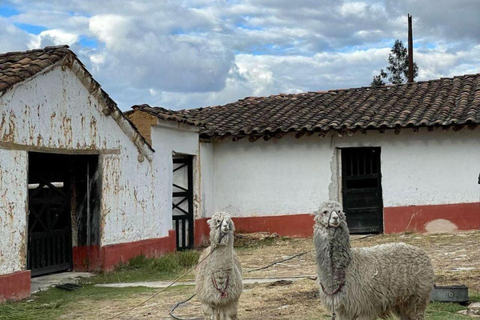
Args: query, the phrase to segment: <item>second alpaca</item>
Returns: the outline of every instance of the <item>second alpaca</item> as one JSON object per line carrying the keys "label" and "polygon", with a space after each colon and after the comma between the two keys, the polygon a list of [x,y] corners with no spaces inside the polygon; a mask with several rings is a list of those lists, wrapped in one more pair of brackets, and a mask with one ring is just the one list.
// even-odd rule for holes
{"label": "second alpaca", "polygon": [[238,301],[243,290],[242,268],[233,248],[234,238],[234,225],[229,215],[225,213],[215,213],[208,222],[210,227],[210,246],[203,251],[199,259],[200,263],[197,268],[195,276],[196,282],[196,294],[202,304],[203,311],[206,319],[223,320],[237,320]]}

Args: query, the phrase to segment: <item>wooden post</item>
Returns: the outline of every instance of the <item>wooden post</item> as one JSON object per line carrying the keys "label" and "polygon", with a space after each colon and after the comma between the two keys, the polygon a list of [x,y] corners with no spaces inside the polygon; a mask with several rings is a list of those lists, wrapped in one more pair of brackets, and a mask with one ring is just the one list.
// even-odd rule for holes
{"label": "wooden post", "polygon": [[409,70],[408,71],[408,81],[410,82],[414,82],[413,58],[413,45],[412,24],[412,17],[409,13],[408,16],[408,59],[409,57],[408,66]]}

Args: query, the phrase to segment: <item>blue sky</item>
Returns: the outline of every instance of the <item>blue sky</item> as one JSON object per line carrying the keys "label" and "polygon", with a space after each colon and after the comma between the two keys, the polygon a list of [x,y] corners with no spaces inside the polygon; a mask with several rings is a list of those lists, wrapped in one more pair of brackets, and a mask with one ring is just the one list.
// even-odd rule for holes
{"label": "blue sky", "polygon": [[147,103],[174,109],[224,104],[248,96],[253,96],[367,86],[380,68],[385,68],[390,47],[397,38],[406,42],[407,30],[407,12],[414,17],[415,60],[420,68],[418,80],[424,80],[480,72],[480,0],[396,1],[292,0],[189,0],[163,1],[104,0],[100,3],[92,0],[3,0],[0,6],[0,52],[24,50],[52,45],[68,44],[110,95],[125,110],[134,104]]}

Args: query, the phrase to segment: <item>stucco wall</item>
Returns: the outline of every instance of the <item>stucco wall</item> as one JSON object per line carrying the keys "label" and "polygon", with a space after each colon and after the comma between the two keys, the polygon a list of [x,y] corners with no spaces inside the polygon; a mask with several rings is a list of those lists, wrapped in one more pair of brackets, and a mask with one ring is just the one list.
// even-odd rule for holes
{"label": "stucco wall", "polygon": [[159,214],[162,220],[162,224],[167,226],[172,230],[172,195],[173,173],[173,167],[172,156],[174,153],[195,156],[194,161],[194,183],[196,208],[198,205],[198,190],[199,186],[198,177],[198,158],[199,141],[197,129],[172,122],[162,122],[160,125],[152,126],[151,136],[153,149],[157,150],[154,155],[155,171],[155,175],[162,178],[157,178],[156,183],[156,192],[159,196]]}
{"label": "stucco wall", "polygon": [[26,236],[27,232],[26,227],[26,208],[27,204],[25,195],[27,191],[27,152],[23,151],[13,151],[0,149],[0,252],[0,275],[5,274],[12,273],[16,271],[24,270],[26,262]]}
{"label": "stucco wall", "polygon": [[338,199],[338,187],[337,148],[360,146],[381,146],[381,163],[384,207],[479,202],[480,188],[477,182],[480,169],[480,150],[479,146],[480,130],[471,131],[466,129],[458,132],[436,130],[432,132],[425,130],[415,133],[410,130],[403,130],[398,136],[391,132],[384,133],[370,132],[366,135],[358,133],[351,137],[345,136],[329,135],[325,138],[305,137],[298,139],[288,136],[276,141],[266,141],[261,140],[251,143],[246,139],[235,142],[226,141],[214,144],[214,165],[212,169],[214,179],[215,211],[224,210],[236,216],[255,216],[303,213],[310,213],[317,209],[321,203],[329,198]]}
{"label": "stucco wall", "polygon": [[171,223],[165,224],[158,209],[162,195],[156,192],[156,179],[161,179],[161,175],[154,174],[154,164],[146,159],[142,162],[138,161],[139,151],[117,124],[113,118],[102,113],[100,104],[86,89],[74,73],[69,69],[63,70],[59,67],[37,76],[16,86],[0,98],[0,153],[1,173],[0,192],[2,199],[0,214],[0,274],[10,273],[25,268],[26,223],[27,217],[27,151],[99,154],[102,178],[101,215],[101,244],[106,245],[167,236]]}
{"label": "stucco wall", "polygon": [[214,143],[200,143],[199,154],[199,168],[200,168],[198,176],[199,178],[199,197],[201,201],[200,205],[200,209],[197,213],[197,218],[202,218],[211,216],[215,211],[215,188],[214,165]]}

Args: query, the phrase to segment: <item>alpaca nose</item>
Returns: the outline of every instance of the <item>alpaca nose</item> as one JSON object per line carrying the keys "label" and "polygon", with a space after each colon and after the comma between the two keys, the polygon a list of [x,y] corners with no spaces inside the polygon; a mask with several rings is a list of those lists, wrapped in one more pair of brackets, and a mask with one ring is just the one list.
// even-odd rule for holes
{"label": "alpaca nose", "polygon": [[221,226],[222,232],[226,232],[230,230],[229,229],[228,223],[224,223],[226,222],[222,223],[222,228]]}
{"label": "alpaca nose", "polygon": [[331,217],[334,221],[338,221],[339,217],[337,213],[334,211],[333,210]]}

